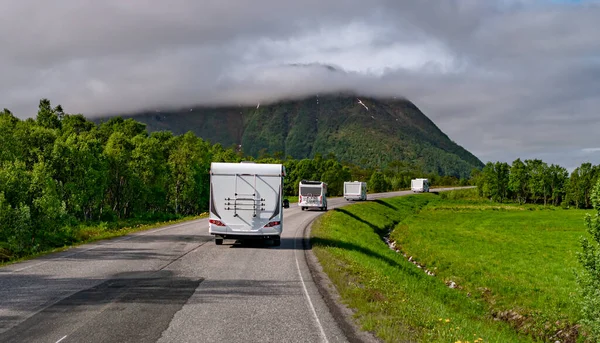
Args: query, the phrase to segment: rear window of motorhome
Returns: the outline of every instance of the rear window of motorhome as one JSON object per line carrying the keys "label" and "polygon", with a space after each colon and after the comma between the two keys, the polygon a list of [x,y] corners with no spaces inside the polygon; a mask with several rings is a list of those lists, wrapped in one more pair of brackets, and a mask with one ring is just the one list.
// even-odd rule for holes
{"label": "rear window of motorhome", "polygon": [[302,186],[300,191],[302,196],[317,195],[321,195],[321,192],[322,188],[320,187],[306,186]]}

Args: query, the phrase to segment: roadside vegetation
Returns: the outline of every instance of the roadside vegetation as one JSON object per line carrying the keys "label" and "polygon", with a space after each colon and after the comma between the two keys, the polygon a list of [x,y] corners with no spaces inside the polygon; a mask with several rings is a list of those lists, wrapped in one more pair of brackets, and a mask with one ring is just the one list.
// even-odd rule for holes
{"label": "roadside vegetation", "polygon": [[[298,182],[303,179],[321,180],[327,182],[330,197],[342,195],[343,181],[354,180],[369,181],[371,191],[378,192],[407,187],[410,178],[420,174],[422,170],[409,164],[398,162],[378,171],[340,163],[333,154],[300,160],[261,153],[259,158],[245,156],[234,148],[225,148],[218,144],[212,144],[188,132],[182,135],[174,135],[169,131],[148,132],[145,125],[132,119],[125,120],[117,116],[98,125],[79,114],[66,114],[60,106],[53,107],[48,99],[41,99],[35,119],[19,120],[8,110],[0,111],[0,262],[11,261],[87,241],[90,236],[107,237],[118,234],[119,228],[139,223],[150,224],[197,216],[208,210],[210,162],[239,162],[243,160],[271,163],[282,163],[286,166],[285,195],[297,196]],[[467,182],[450,176],[426,175],[437,185],[453,185]]]}
{"label": "roadside vegetation", "polygon": [[480,197],[477,188],[433,194],[421,194],[351,205],[325,214],[313,225],[313,249],[324,269],[336,286],[344,302],[355,311],[356,321],[366,330],[371,331],[387,342],[409,341],[428,342],[513,342],[552,341],[568,342],[585,341],[587,327],[581,327],[581,298],[575,272],[580,269],[576,253],[581,250],[580,237],[585,235],[584,216],[592,211],[529,204],[509,203],[499,204]]}
{"label": "roadside vegetation", "polygon": [[560,206],[567,208],[573,208],[588,209],[592,208],[591,193],[593,187],[600,177],[600,165],[594,165],[588,162],[583,163],[569,174],[564,167],[554,164],[548,164],[539,159],[517,159],[510,164],[503,162],[488,162],[482,170],[474,169],[471,174],[471,183],[477,186],[478,195],[495,202],[517,202],[521,204],[529,203]]}

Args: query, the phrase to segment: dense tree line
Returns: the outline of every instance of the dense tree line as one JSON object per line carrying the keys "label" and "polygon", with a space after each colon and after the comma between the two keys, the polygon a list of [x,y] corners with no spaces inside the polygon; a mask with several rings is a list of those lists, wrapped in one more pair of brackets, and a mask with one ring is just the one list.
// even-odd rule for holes
{"label": "dense tree line", "polygon": [[536,203],[540,204],[580,208],[591,208],[591,190],[600,175],[600,166],[595,166],[588,162],[583,163],[569,174],[565,168],[554,164],[548,164],[539,159],[517,159],[510,165],[505,162],[488,162],[481,171],[476,169],[472,172],[472,181],[477,187],[480,196],[485,197],[491,200],[501,202],[508,200],[516,201],[520,203]]}
{"label": "dense tree line", "polygon": [[[148,133],[145,125],[132,119],[113,118],[98,125],[79,114],[66,114],[60,106],[53,107],[48,99],[41,99],[36,119],[19,120],[7,109],[0,113],[0,260],[24,255],[77,241],[76,227],[84,225],[138,218],[149,220],[169,219],[181,216],[199,214],[208,210],[209,170],[211,161],[234,162],[253,160],[259,162],[284,163],[288,173],[285,183],[286,195],[297,195],[298,182],[303,179],[327,181],[330,196],[341,195],[344,181],[353,180],[370,181],[371,191],[383,191],[409,187],[410,177],[420,172],[401,164],[379,171],[341,164],[333,154],[302,160],[265,155],[257,159],[245,156],[234,148],[225,148],[218,144],[211,144],[189,132],[180,136],[165,131]],[[457,179],[447,177],[436,181],[458,183]]]}

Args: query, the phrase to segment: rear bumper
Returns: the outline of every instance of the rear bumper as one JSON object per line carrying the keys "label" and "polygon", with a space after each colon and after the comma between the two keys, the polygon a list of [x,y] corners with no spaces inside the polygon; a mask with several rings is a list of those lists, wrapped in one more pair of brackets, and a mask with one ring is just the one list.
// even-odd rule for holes
{"label": "rear bumper", "polygon": [[312,203],[298,203],[298,206],[301,207],[322,207],[326,206],[324,204]]}
{"label": "rear bumper", "polygon": [[256,240],[265,239],[273,239],[280,238],[280,234],[237,234],[215,233],[211,233],[211,235],[225,239],[242,239],[247,240],[258,239]]}
{"label": "rear bumper", "polygon": [[283,229],[282,226],[269,227],[267,228],[264,227],[259,230],[248,231],[244,231],[232,230],[231,228],[209,224],[209,234],[217,236],[225,236],[246,237],[250,237],[250,238],[255,236],[259,238],[262,237],[273,237],[281,235]]}

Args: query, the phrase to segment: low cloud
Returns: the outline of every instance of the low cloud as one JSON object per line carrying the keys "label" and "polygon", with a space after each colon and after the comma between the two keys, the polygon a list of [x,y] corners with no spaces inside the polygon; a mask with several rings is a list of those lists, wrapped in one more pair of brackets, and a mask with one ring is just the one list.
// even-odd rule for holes
{"label": "low cloud", "polygon": [[[110,0],[100,2],[67,0],[56,3],[39,0],[25,0],[4,5],[0,17],[0,44],[6,48],[0,55],[0,106],[9,108],[21,118],[34,116],[38,100],[44,97],[72,112],[80,112],[90,116],[128,113],[141,110],[209,104],[255,104],[291,97],[342,90],[353,90],[367,95],[408,97],[452,139],[485,160],[511,161],[517,158],[539,158],[566,166],[575,166],[586,160],[600,164],[600,155],[589,149],[597,145],[600,74],[600,21],[600,6],[591,0],[567,4],[548,1],[492,1],[458,0],[406,2],[375,0],[368,5],[357,0],[307,1],[300,2],[267,0],[226,2],[181,0],[152,3]],[[318,63],[334,65],[335,72]]]}

